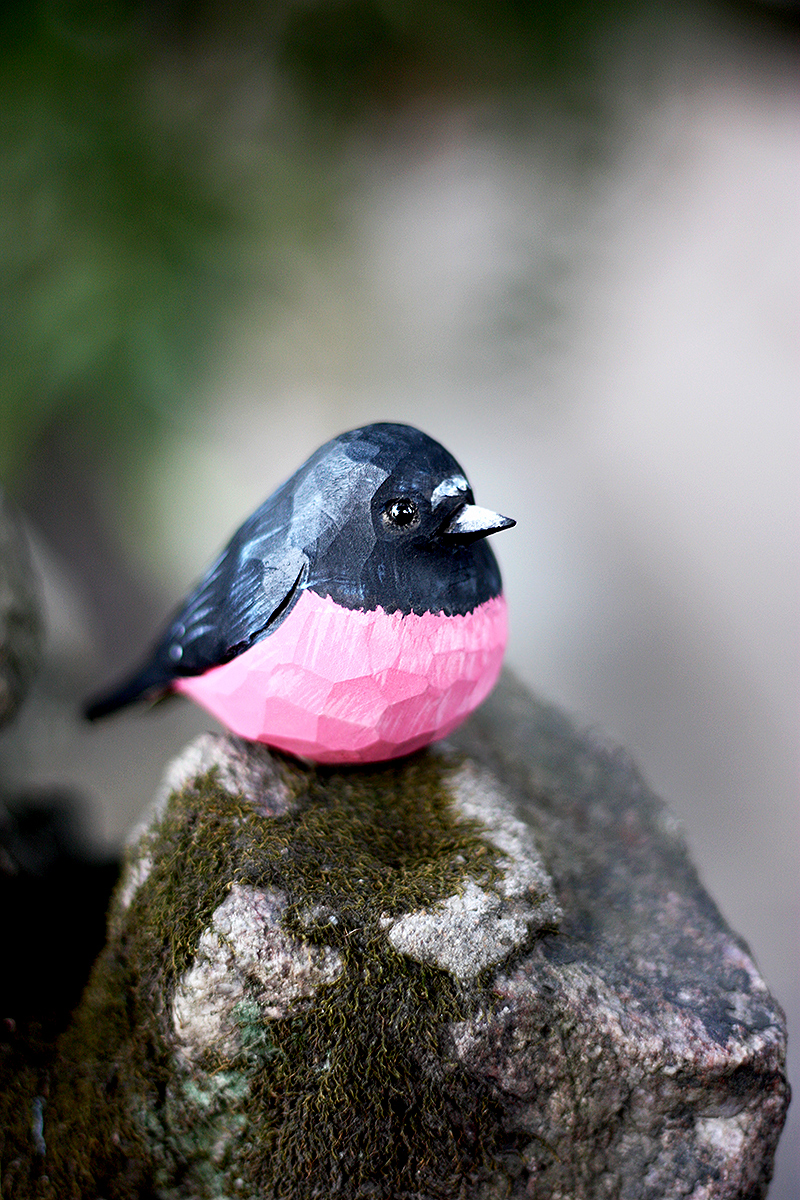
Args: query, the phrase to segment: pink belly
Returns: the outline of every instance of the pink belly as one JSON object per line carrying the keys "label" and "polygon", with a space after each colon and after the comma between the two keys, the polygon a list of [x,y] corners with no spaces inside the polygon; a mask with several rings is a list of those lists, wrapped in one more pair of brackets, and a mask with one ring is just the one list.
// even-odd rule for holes
{"label": "pink belly", "polygon": [[501,595],[486,602],[470,614],[448,617],[441,614],[405,615],[347,610],[313,592],[305,590],[285,622],[273,633],[233,660],[200,676],[175,679],[174,689],[192,698],[238,735],[322,763],[367,762],[402,756],[448,734],[485,698],[498,678],[507,637],[506,603]]}

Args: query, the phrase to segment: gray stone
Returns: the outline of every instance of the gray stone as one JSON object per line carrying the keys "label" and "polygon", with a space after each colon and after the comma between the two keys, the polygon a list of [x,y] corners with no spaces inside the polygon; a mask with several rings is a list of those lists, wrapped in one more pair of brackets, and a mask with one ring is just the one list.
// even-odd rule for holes
{"label": "gray stone", "polygon": [[294,1000],[312,995],[321,984],[332,982],[341,970],[341,956],[329,947],[315,948],[285,934],[280,923],[287,907],[285,897],[276,892],[233,884],[225,901],[215,910],[208,928],[202,933],[193,963],[177,982],[171,1005],[175,1050],[189,1069],[210,1055],[223,1059],[234,1058],[240,1049],[237,1007],[250,1000],[267,1021],[286,1017]]}
{"label": "gray stone", "polygon": [[789,1097],[785,1071],[785,1018],[766,986],[746,945],[730,931],[696,876],[674,817],[648,789],[625,751],[577,733],[559,711],[534,705],[523,688],[508,682],[456,740],[509,785],[555,880],[563,915],[558,935],[542,938],[529,953],[494,978],[495,1004],[454,1029],[455,1053],[477,1077],[492,1077],[503,1097],[507,1126],[531,1139],[521,1154],[526,1185],[510,1194],[562,1198],[613,1196],[626,1200],[687,1196],[697,1199],[764,1196]]}
{"label": "gray stone", "polygon": [[518,950],[537,933],[557,928],[561,913],[554,894],[552,881],[543,865],[530,829],[514,815],[513,805],[496,778],[468,761],[448,780],[455,810],[463,817],[479,821],[488,842],[500,852],[501,873],[491,887],[480,887],[469,880],[462,890],[431,907],[380,922],[393,948],[420,961],[434,963],[465,983]]}
{"label": "gray stone", "polygon": [[71,1194],[64,1181],[98,1184],[111,1199],[149,1190],[165,1200],[227,1196],[554,1200],[752,1200],[764,1196],[788,1100],[784,1019],[743,943],[730,931],[698,881],[677,825],[623,752],[581,733],[506,677],[492,698],[447,744],[398,764],[338,771],[301,766],[233,738],[210,736],[187,752],[133,846],[110,919],[108,943],[63,1049],[42,1129],[54,1195]]}
{"label": "gray stone", "polygon": [[19,518],[0,488],[0,726],[9,721],[22,701],[40,661],[43,633],[40,597],[25,536]]}

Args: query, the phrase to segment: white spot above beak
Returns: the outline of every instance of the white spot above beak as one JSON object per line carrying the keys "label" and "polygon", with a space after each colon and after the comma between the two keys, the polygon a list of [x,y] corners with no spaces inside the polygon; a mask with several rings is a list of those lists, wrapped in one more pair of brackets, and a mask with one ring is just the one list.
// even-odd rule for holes
{"label": "white spot above beak", "polygon": [[468,482],[464,476],[459,474],[444,479],[433,491],[431,497],[431,506],[435,509],[444,499],[467,492],[469,488]]}

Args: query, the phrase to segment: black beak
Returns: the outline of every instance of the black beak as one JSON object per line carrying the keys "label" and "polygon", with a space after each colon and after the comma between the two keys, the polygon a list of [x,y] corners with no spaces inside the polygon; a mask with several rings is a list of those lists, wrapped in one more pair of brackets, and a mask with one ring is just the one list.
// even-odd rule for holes
{"label": "black beak", "polygon": [[453,539],[463,543],[467,543],[478,540],[498,531],[512,527],[516,524],[514,520],[474,504],[465,503],[459,508],[448,522],[440,531],[440,536]]}

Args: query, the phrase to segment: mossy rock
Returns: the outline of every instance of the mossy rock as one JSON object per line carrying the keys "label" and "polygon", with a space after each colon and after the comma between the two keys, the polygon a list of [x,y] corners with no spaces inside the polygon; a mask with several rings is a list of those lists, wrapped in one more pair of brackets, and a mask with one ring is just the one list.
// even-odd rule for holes
{"label": "mossy rock", "polygon": [[0,726],[12,718],[22,701],[39,665],[44,631],[38,582],[35,576],[25,535],[18,514],[0,488]]}
{"label": "mossy rock", "polygon": [[[395,763],[338,770],[307,767],[231,737],[201,738],[171,770],[153,809],[133,840],[109,917],[109,938],[54,1065],[18,1084],[3,1171],[4,1194],[20,1197],[353,1197],[408,1198],[679,1196],[704,1180],[708,1197],[763,1195],[786,1103],[782,1017],[744,948],[729,932],[696,879],[674,825],[624,755],[579,736],[564,719],[508,682],[449,744]],[[725,1125],[736,1095],[736,1128]]]}

